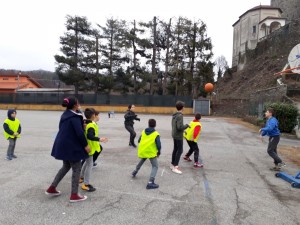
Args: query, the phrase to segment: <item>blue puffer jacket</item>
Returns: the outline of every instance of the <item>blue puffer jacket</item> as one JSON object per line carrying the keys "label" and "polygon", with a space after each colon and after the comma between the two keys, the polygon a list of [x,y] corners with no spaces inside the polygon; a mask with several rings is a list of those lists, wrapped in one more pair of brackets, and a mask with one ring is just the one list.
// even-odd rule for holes
{"label": "blue puffer jacket", "polygon": [[88,157],[88,155],[84,148],[87,146],[87,141],[84,134],[83,122],[83,118],[81,114],[75,112],[70,110],[67,110],[62,114],[59,125],[59,130],[54,142],[51,155],[55,158],[59,160],[74,161],[79,161]]}
{"label": "blue puffer jacket", "polygon": [[267,120],[266,125],[265,127],[261,129],[262,133],[262,136],[266,136],[265,135],[272,137],[281,135],[280,134],[280,132],[278,126],[278,120],[274,117],[272,117]]}

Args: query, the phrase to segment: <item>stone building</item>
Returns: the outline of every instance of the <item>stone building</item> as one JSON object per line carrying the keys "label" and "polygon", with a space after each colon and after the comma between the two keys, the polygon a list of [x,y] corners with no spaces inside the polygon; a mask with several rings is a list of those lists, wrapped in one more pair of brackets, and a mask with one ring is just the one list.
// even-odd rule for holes
{"label": "stone building", "polygon": [[232,67],[237,67],[238,70],[242,69],[245,62],[245,60],[241,60],[244,54],[247,49],[254,49],[259,41],[263,40],[267,35],[280,28],[286,24],[286,19],[281,16],[282,12],[281,8],[270,6],[265,5],[261,5],[250,9],[241,15],[237,21],[233,25],[233,48],[232,63]]}

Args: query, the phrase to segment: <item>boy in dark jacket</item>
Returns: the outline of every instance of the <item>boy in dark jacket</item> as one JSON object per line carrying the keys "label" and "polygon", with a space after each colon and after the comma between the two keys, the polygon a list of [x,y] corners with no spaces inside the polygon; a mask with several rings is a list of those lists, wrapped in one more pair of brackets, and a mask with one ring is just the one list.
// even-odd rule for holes
{"label": "boy in dark jacket", "polygon": [[135,148],[137,147],[135,143],[134,142],[135,136],[136,138],[136,133],[133,126],[134,124],[134,120],[140,121],[140,118],[138,118],[134,111],[135,109],[135,105],[130,104],[124,116],[125,119],[124,124],[126,129],[130,134],[129,146],[131,146]]}
{"label": "boy in dark jacket", "polygon": [[12,160],[13,158],[17,158],[17,157],[14,153],[17,138],[20,138],[21,129],[21,125],[19,120],[15,117],[17,113],[15,109],[9,109],[7,113],[8,118],[4,121],[3,127],[4,129],[4,134],[5,138],[9,141],[9,145],[8,146],[6,159],[8,160]]}
{"label": "boy in dark jacket", "polygon": [[279,157],[277,153],[277,146],[280,140],[280,132],[278,128],[278,121],[274,116],[273,118],[274,112],[273,108],[269,108],[265,113],[265,115],[267,119],[266,125],[265,127],[260,129],[259,132],[261,136],[265,136],[265,135],[269,136],[269,142],[267,151],[270,157],[272,157],[274,161],[275,167],[271,168],[271,170],[278,171],[280,171],[283,166],[285,166],[285,164]]}
{"label": "boy in dark jacket", "polygon": [[173,114],[172,119],[172,134],[174,145],[174,147],[172,155],[172,160],[170,168],[171,168],[172,172],[179,174],[182,174],[182,171],[178,169],[180,168],[178,166],[182,152],[183,152],[183,133],[186,128],[190,126],[188,124],[184,125],[183,122],[183,117],[182,112],[184,108],[184,102],[178,101],[177,100],[176,105],[177,112]]}

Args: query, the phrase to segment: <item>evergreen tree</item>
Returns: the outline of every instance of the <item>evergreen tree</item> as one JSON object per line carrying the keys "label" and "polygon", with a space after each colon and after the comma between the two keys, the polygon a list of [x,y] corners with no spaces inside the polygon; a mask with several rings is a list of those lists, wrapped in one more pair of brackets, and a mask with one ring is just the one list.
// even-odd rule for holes
{"label": "evergreen tree", "polygon": [[64,36],[60,37],[61,51],[64,55],[56,55],[54,56],[57,63],[56,71],[61,81],[62,81],[69,85],[74,85],[75,89],[75,95],[77,95],[79,90],[84,86],[84,81],[86,74],[85,68],[81,66],[81,62],[84,61],[87,56],[86,50],[87,50],[89,44],[88,37],[91,33],[91,26],[86,17],[81,17],[75,16],[73,17],[68,15],[66,25],[67,32],[65,32]]}

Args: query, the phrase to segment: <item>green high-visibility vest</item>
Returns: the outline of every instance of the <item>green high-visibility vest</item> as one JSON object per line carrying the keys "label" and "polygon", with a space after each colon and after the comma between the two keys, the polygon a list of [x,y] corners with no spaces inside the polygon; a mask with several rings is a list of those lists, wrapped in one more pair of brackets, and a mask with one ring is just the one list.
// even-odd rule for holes
{"label": "green high-visibility vest", "polygon": [[[10,129],[10,131],[11,129],[14,133],[18,131],[20,125],[20,121],[19,120],[15,118],[15,120],[14,121],[9,119],[5,119],[4,123],[6,123]],[[4,129],[4,135],[6,139],[10,138],[14,138],[16,137],[13,135],[8,134]],[[18,138],[20,138],[20,134],[16,136]]]}
{"label": "green high-visibility vest", "polygon": [[[201,128],[202,127],[200,122],[198,120],[197,122],[191,121],[189,125],[191,127],[189,127],[185,130],[183,135],[188,141],[192,141],[195,127],[198,126],[200,126],[200,130]],[[201,130],[200,131],[197,136],[193,141],[196,142],[197,142],[197,141],[199,138]]]}
{"label": "green high-visibility vest", "polygon": [[138,148],[138,157],[141,158],[153,158],[157,156],[158,149],[157,148],[155,141],[156,137],[160,135],[159,134],[157,131],[155,131],[148,135],[145,132],[145,130],[143,130]]}
{"label": "green high-visibility vest", "polygon": [[[89,156],[94,155],[95,152],[98,151],[96,152],[101,152],[100,144],[99,141],[93,141],[89,139],[87,139],[88,144],[90,148]],[[95,131],[95,136],[98,137],[99,133],[99,129],[97,123],[93,122],[89,123],[86,125],[85,134],[86,138],[87,136],[87,132],[89,128],[93,128]]]}

